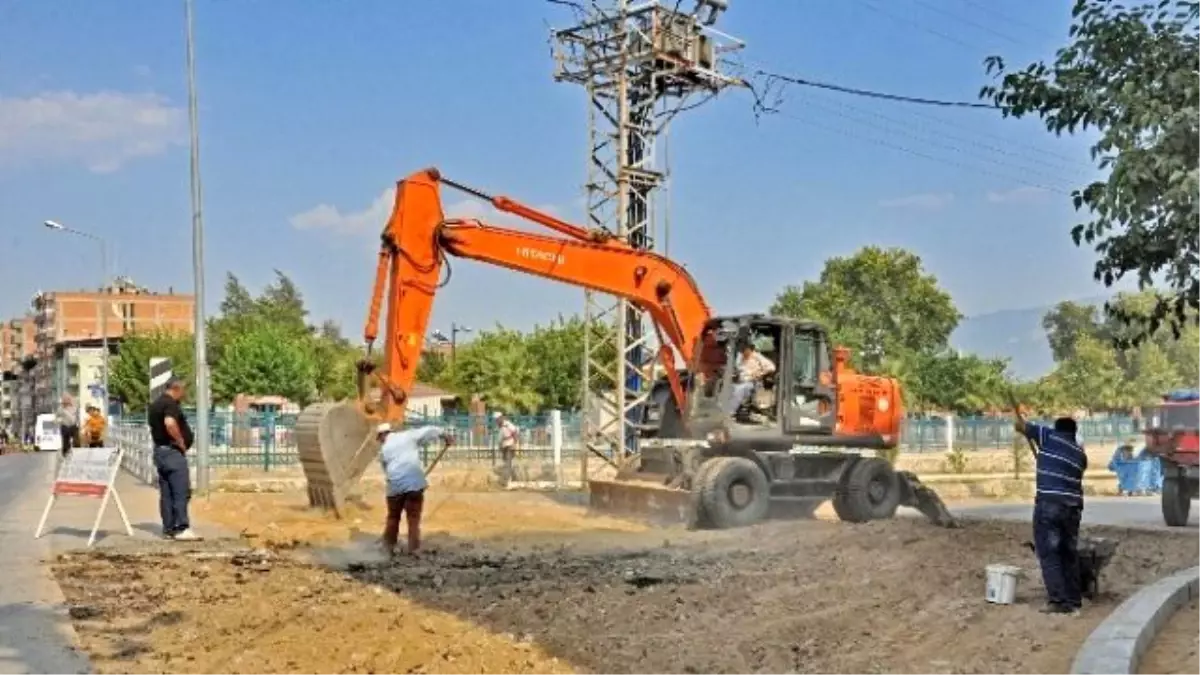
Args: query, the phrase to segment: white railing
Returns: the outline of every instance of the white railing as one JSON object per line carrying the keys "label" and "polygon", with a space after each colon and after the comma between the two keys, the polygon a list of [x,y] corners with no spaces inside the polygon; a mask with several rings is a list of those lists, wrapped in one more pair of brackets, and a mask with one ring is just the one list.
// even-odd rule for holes
{"label": "white railing", "polygon": [[144,425],[115,424],[111,426],[112,436],[115,440],[118,447],[123,451],[122,460],[122,467],[132,475],[142,481],[157,486],[158,478],[153,459],[153,444],[148,427]]}

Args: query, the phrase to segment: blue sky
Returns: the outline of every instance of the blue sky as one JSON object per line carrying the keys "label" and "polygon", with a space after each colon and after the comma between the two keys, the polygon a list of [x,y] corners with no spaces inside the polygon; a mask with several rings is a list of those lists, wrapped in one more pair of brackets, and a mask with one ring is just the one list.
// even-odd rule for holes
{"label": "blue sky", "polygon": [[[570,24],[568,12],[539,0],[404,2],[381,0],[196,0],[197,72],[199,83],[209,308],[215,311],[227,270],[257,291],[280,268],[299,283],[315,319],[335,318],[352,337],[360,333],[373,275],[375,242],[387,208],[385,193],[397,178],[429,164],[468,184],[578,218],[585,157],[586,108],[583,90],[553,81],[547,27]],[[755,121],[747,94],[733,90],[684,116],[672,129],[671,256],[687,264],[719,312],[762,310],[783,286],[817,276],[823,260],[869,244],[904,246],[917,252],[967,315],[1041,305],[1103,292],[1090,278],[1094,253],[1074,247],[1067,234],[1074,217],[1066,192],[1090,175],[1085,138],[1052,138],[1034,121],[1003,120],[989,111],[931,109],[812,91],[788,90],[781,115]],[[92,286],[100,273],[88,242],[44,230],[38,223],[48,218],[107,237],[117,252],[119,272],[155,288],[192,289],[182,1],[0,0],[0,315],[19,314],[35,291]],[[986,79],[981,60],[997,52],[1016,65],[1051,54],[1067,35],[1070,0],[733,0],[719,27],[746,40],[745,61],[772,70],[855,87],[972,101]],[[582,309],[580,291],[461,261],[435,309],[434,324],[527,326]],[[446,196],[451,214],[484,214],[451,193]]]}

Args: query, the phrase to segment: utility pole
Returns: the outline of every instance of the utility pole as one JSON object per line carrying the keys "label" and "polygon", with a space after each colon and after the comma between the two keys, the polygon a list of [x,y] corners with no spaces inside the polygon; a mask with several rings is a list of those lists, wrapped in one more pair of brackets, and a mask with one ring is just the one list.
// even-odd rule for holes
{"label": "utility pole", "polygon": [[184,0],[186,27],[186,51],[190,138],[190,178],[192,222],[194,294],[194,340],[196,420],[197,482],[200,493],[207,493],[209,487],[210,409],[210,398],[206,335],[205,309],[203,223],[202,212],[202,195],[199,162],[198,108],[195,77],[193,22],[193,0]]}
{"label": "utility pole", "polygon": [[[608,10],[593,2],[590,10],[579,9],[577,26],[553,32],[557,80],[583,86],[588,94],[589,126],[588,172],[585,185],[588,227],[604,230],[640,250],[655,250],[658,232],[670,228],[654,202],[666,175],[666,159],[659,156],[657,142],[671,120],[681,111],[694,107],[741,80],[721,72],[720,55],[744,48],[744,43],[713,28],[728,0],[677,0],[672,2],[615,0]],[[583,357],[583,440],[588,449],[611,463],[637,452],[635,417],[647,400],[657,350],[646,333],[642,313],[625,301],[585,291],[585,347]],[[612,330],[598,338],[590,328],[596,322],[611,322]],[[619,355],[615,367],[600,359],[611,350]],[[584,453],[584,480],[588,470]]]}

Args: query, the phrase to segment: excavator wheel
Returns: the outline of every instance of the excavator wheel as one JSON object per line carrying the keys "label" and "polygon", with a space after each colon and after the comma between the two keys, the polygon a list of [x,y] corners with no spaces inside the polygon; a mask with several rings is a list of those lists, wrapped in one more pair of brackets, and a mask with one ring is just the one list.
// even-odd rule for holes
{"label": "excavator wheel", "polygon": [[377,457],[380,447],[374,436],[376,420],[365,414],[357,403],[353,402],[315,404],[305,409],[297,419],[296,436],[299,457],[305,474],[310,506],[333,511],[336,516],[341,517],[345,503],[371,462]]}
{"label": "excavator wheel", "polygon": [[699,476],[701,480],[697,486],[704,515],[713,527],[720,529],[748,526],[761,521],[767,516],[770,505],[770,487],[767,477],[755,463],[743,457],[716,457],[705,462],[706,469],[702,467]]}
{"label": "excavator wheel", "polygon": [[840,520],[857,523],[892,518],[901,502],[902,495],[897,476],[888,461],[878,458],[865,458],[857,461],[847,469],[834,497],[833,506]]}

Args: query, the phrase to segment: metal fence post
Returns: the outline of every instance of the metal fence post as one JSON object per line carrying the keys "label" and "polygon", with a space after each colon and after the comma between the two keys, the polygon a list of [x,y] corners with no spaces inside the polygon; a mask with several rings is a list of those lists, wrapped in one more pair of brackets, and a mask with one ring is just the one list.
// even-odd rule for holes
{"label": "metal fence post", "polygon": [[550,419],[550,438],[553,456],[553,462],[556,487],[561,487],[563,484],[562,461],[563,437],[562,414],[560,410],[552,410],[549,415]]}

